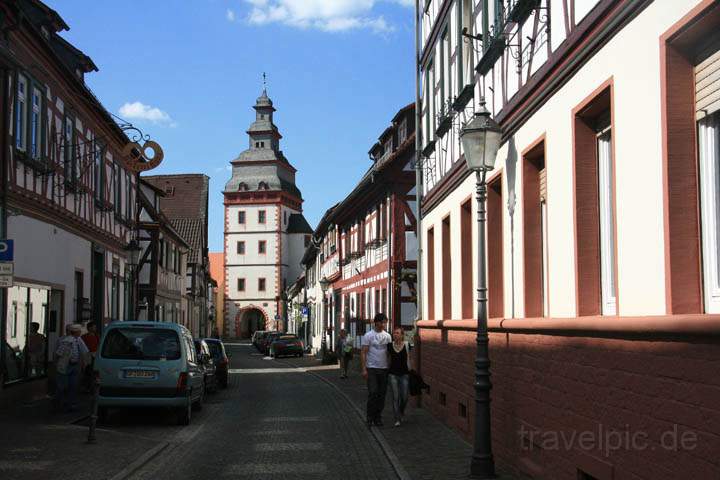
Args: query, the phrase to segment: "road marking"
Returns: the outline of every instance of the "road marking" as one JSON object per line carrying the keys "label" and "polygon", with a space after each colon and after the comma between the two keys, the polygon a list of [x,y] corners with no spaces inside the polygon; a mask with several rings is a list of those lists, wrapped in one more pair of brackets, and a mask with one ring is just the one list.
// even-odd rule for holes
{"label": "road marking", "polygon": [[0,462],[0,471],[12,470],[19,471],[42,471],[47,469],[53,465],[54,461],[26,460],[22,461],[5,460]]}
{"label": "road marking", "polygon": [[303,367],[271,368],[259,368],[237,369],[230,369],[228,370],[230,374],[264,374],[287,373],[306,373],[311,371],[330,370],[340,369],[338,365],[322,365],[320,366]]}
{"label": "road marking", "polygon": [[125,480],[162,452],[165,448],[169,446],[169,442],[162,442],[146,452],[119,472],[113,476],[110,480]]}
{"label": "road marking", "polygon": [[319,421],[320,417],[316,416],[296,417],[278,416],[276,417],[266,417],[262,418],[262,422],[314,422]]}
{"label": "road marking", "polygon": [[254,450],[260,452],[298,451],[317,451],[323,449],[323,443],[319,442],[308,442],[288,443],[284,443],[260,443],[254,445]]}
{"label": "road marking", "polygon": [[258,475],[281,474],[326,474],[328,469],[325,463],[248,463],[250,464],[234,465],[229,466],[224,473],[224,475]]}
{"label": "road marking", "polygon": [[289,430],[285,430],[277,429],[275,430],[267,430],[251,432],[250,431],[249,435],[254,436],[277,435],[285,435],[293,433]]}

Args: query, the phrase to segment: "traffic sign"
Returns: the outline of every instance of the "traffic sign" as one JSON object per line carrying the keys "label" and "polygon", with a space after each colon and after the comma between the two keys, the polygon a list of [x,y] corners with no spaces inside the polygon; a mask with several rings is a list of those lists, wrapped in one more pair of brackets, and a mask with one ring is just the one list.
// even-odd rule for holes
{"label": "traffic sign", "polygon": [[11,239],[4,239],[0,241],[0,261],[5,262],[12,262],[14,259],[14,241]]}
{"label": "traffic sign", "polygon": [[0,276],[12,276],[14,273],[14,263],[12,262],[6,262],[2,261],[4,262],[0,262]]}
{"label": "traffic sign", "polygon": [[308,316],[309,312],[309,308],[307,306],[303,306],[301,310],[301,314],[304,316]]}

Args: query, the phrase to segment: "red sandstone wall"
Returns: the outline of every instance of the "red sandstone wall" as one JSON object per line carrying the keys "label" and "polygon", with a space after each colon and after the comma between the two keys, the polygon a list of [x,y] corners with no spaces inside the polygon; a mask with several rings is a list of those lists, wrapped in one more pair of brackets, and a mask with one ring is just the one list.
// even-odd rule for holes
{"label": "red sandstone wall", "polygon": [[[507,473],[520,473],[539,479],[576,480],[580,469],[598,479],[720,479],[720,344],[710,344],[491,333],[493,449],[498,466]],[[422,405],[472,441],[472,433],[475,332],[422,328],[419,352],[423,377],[432,388],[423,398]],[[674,439],[685,442],[686,448],[671,449]],[[461,405],[467,406],[467,416],[463,419]],[[445,406],[440,403],[441,393],[445,395]]]}

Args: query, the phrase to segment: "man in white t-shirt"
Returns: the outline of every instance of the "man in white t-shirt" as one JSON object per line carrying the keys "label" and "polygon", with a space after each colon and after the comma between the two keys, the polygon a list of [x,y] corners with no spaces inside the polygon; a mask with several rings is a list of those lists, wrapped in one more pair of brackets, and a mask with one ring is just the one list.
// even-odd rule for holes
{"label": "man in white t-shirt", "polygon": [[389,363],[388,354],[388,346],[392,341],[392,337],[384,329],[388,319],[384,313],[378,313],[374,318],[374,327],[362,337],[361,346],[362,374],[367,381],[368,394],[367,407],[367,426],[382,426],[382,411],[384,407],[387,388]]}

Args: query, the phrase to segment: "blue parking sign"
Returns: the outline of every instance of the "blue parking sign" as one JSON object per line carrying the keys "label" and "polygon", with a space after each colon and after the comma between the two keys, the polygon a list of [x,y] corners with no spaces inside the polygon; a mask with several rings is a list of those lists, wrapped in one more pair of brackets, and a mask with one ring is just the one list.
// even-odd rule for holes
{"label": "blue parking sign", "polygon": [[6,262],[10,262],[14,260],[14,241],[10,239],[4,239],[0,241],[0,261]]}

